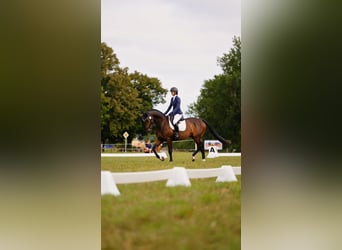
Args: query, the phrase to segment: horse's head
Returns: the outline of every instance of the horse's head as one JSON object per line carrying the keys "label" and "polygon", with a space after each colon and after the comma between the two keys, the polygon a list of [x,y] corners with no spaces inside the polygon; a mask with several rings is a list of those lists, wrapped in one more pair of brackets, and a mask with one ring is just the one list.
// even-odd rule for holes
{"label": "horse's head", "polygon": [[144,124],[145,128],[147,132],[151,132],[152,131],[152,127],[153,121],[152,116],[150,115],[146,112],[145,112],[142,117],[142,120]]}

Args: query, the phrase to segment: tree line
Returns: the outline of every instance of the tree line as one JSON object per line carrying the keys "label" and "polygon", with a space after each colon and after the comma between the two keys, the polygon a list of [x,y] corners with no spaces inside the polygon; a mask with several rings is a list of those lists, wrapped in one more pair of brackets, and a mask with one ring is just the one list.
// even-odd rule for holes
{"label": "tree line", "polygon": [[[120,62],[112,48],[105,43],[101,43],[101,139],[102,143],[109,143],[122,142],[123,138],[122,133],[127,130],[131,138],[144,132],[141,120],[142,112],[152,109],[155,105],[166,102],[165,98],[168,90],[163,88],[160,80],[137,71],[130,73],[128,67],[120,67]],[[233,46],[228,53],[224,53],[222,57],[217,57],[217,63],[221,68],[223,73],[215,76],[211,79],[205,81],[201,88],[200,95],[195,102],[189,105],[186,115],[205,119],[224,137],[233,141],[229,148],[241,151],[241,41],[239,37],[233,37]]]}
{"label": "tree line", "polygon": [[216,75],[211,79],[205,81],[201,89],[200,94],[196,101],[189,105],[188,115],[199,117],[208,121],[223,137],[232,141],[231,150],[241,151],[241,39],[238,37],[233,37],[233,46],[228,53],[224,53],[222,57],[217,57],[217,63],[221,68],[223,72],[222,74]]}
{"label": "tree line", "polygon": [[120,67],[120,62],[112,48],[106,45],[106,43],[101,43],[101,139],[102,143],[122,142],[122,135],[126,130],[133,137],[143,131],[141,119],[143,111],[151,110],[153,106],[159,103],[165,103],[165,97],[168,90],[163,88],[160,80],[154,77],[150,77],[137,71],[130,73],[128,67]]}

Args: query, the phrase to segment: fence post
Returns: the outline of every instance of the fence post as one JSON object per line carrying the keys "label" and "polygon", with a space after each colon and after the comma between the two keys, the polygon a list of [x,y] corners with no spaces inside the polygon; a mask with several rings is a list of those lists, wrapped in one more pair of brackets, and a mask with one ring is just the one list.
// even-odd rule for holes
{"label": "fence post", "polygon": [[183,167],[175,167],[171,170],[170,175],[170,177],[167,182],[166,185],[168,187],[179,186],[191,186],[191,185],[186,169]]}
{"label": "fence post", "polygon": [[112,175],[110,171],[101,171],[101,195],[110,194],[115,196],[119,196],[120,194],[120,193],[116,185]]}
{"label": "fence post", "polygon": [[233,182],[237,181],[237,179],[233,169],[232,166],[228,165],[225,165],[221,167],[221,174],[217,177],[216,182]]}

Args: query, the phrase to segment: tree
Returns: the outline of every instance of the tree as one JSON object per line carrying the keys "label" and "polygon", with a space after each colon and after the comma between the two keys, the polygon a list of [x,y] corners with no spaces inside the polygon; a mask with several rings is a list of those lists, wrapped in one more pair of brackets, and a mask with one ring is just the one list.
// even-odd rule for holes
{"label": "tree", "polygon": [[241,39],[238,37],[234,37],[233,40],[233,49],[232,47],[227,55],[225,52],[221,58],[219,57],[217,61],[218,63],[221,67],[224,73],[224,74],[233,76],[234,77],[241,80]]}
{"label": "tree", "polygon": [[231,140],[232,142],[231,149],[241,150],[241,40],[237,37],[233,37],[233,46],[227,54],[225,53],[217,59],[218,65],[223,69],[223,74],[217,75],[212,79],[205,81],[203,85],[199,96],[196,102],[191,104],[189,108],[188,114],[208,120],[222,136]]}
{"label": "tree", "polygon": [[123,132],[128,131],[130,135],[134,137],[137,132],[142,132],[142,124],[140,119],[143,111],[149,110],[154,105],[165,101],[164,97],[166,96],[167,90],[161,87],[161,82],[156,78],[152,78],[138,72],[129,73],[127,68],[122,68],[118,59],[112,48],[108,47],[105,43],[101,43],[101,101],[101,137],[102,143],[121,141]]}
{"label": "tree", "polygon": [[[136,71],[130,75],[130,77],[133,88],[137,90],[139,94],[139,98],[141,99],[142,103],[142,108],[141,113],[150,110],[155,105],[161,103],[165,103],[165,97],[168,91],[162,87],[160,80],[154,77],[149,77],[146,75]],[[132,131],[134,134],[144,132],[144,129],[140,118],[139,116],[135,123],[135,127],[132,127]]]}
{"label": "tree", "polygon": [[154,77],[148,77],[147,75],[139,73],[140,72],[135,71],[134,73],[130,74],[131,81],[133,85],[134,88],[137,89],[140,94],[139,96],[142,100],[144,108],[147,110],[151,109],[154,105],[161,103],[165,103],[166,102],[164,97],[166,96],[167,92],[167,90],[163,88],[162,87],[160,80]]}
{"label": "tree", "polygon": [[101,72],[102,76],[101,83],[101,138],[102,142],[109,141],[114,141],[122,137],[122,133],[135,125],[135,120],[140,114],[142,101],[139,97],[138,89],[137,91],[131,83],[128,71],[128,68],[120,68],[119,61],[112,49],[102,42],[101,47]]}

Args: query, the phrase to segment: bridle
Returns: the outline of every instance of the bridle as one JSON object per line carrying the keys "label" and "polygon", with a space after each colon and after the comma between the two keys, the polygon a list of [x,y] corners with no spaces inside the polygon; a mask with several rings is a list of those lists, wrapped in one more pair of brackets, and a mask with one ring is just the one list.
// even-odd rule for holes
{"label": "bridle", "polygon": [[144,113],[144,115],[142,119],[144,123],[148,120],[150,121],[150,124],[148,128],[146,128],[147,131],[151,131],[152,129],[153,123],[154,125],[154,121],[152,117],[152,115],[151,117],[148,113]]}

